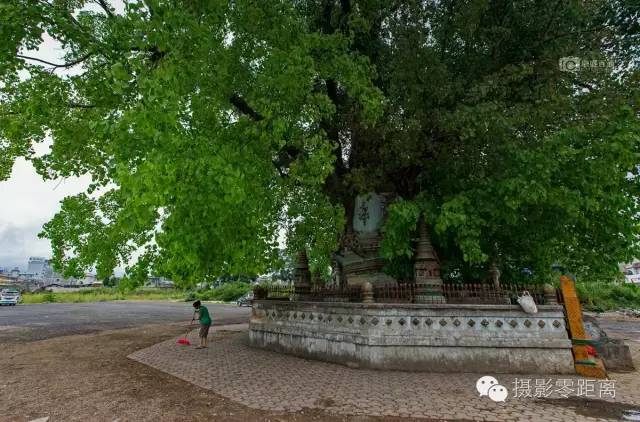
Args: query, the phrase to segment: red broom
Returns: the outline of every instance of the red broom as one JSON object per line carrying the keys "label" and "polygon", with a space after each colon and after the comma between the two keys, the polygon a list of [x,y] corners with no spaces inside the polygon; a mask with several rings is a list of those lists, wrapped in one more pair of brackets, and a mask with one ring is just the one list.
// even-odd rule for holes
{"label": "red broom", "polygon": [[[189,332],[191,327],[189,325],[187,332],[186,332],[184,337],[178,339],[177,344],[183,345],[187,345],[187,346],[191,344],[187,338],[187,336]],[[193,320],[190,322],[193,323]]]}

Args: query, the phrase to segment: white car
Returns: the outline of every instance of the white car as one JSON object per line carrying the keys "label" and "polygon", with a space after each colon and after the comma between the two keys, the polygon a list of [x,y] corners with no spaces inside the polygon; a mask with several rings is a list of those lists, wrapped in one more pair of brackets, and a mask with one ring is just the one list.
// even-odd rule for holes
{"label": "white car", "polygon": [[15,306],[20,300],[20,294],[17,290],[13,289],[3,289],[0,293],[0,305],[4,305]]}
{"label": "white car", "polygon": [[251,291],[246,294],[238,299],[237,298],[237,302],[238,306],[252,306],[252,302],[254,298],[253,296],[253,292]]}

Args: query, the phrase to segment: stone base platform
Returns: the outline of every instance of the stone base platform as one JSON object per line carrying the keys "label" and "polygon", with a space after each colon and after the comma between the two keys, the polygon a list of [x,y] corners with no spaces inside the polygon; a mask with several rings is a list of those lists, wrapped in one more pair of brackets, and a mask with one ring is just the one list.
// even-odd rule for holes
{"label": "stone base platform", "polygon": [[254,301],[249,331],[249,340],[251,346],[329,362],[341,363],[353,367],[394,370],[441,372],[509,373],[570,374],[575,372],[570,341],[567,333],[562,307],[553,305],[540,306],[537,315],[526,314],[515,305],[384,304],[266,301]]}

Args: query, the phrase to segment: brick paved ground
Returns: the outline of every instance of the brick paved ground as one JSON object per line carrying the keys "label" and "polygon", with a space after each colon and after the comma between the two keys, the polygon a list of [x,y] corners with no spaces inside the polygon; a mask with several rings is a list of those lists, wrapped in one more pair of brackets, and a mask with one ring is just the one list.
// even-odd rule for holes
{"label": "brick paved ground", "polygon": [[[560,376],[577,386],[594,386],[594,390],[587,393],[588,398],[578,398],[575,389],[568,400],[563,400],[554,392],[551,399],[514,398],[514,381],[529,379],[531,384],[530,394],[536,395],[534,384],[543,382],[544,376],[528,375],[496,375],[497,379],[508,388],[511,396],[503,403],[495,403],[487,397],[479,397],[474,386],[479,374],[455,374],[388,372],[352,369],[338,365],[302,359],[296,357],[249,348],[246,326],[218,327],[210,336],[210,348],[203,350],[177,345],[175,338],[134,353],[129,357],[252,408],[285,412],[293,412],[308,408],[322,409],[330,413],[345,415],[395,416],[457,420],[512,421],[576,421],[619,420],[622,409],[640,408],[640,380],[635,373],[609,375],[616,380],[615,398],[606,395],[600,400],[599,382],[580,381],[578,377]],[[194,330],[188,337],[194,345],[198,336]],[[553,378],[551,382],[555,385],[558,378]]]}

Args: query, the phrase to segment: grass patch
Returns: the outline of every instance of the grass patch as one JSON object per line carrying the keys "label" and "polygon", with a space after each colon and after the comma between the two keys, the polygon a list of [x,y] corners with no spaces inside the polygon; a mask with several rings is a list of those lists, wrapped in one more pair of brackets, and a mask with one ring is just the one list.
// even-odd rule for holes
{"label": "grass patch", "polygon": [[581,303],[585,309],[599,312],[627,308],[636,309],[640,309],[640,288],[638,285],[629,283],[583,283],[577,282],[576,287]]}
{"label": "grass patch", "polygon": [[125,292],[112,288],[86,288],[79,291],[74,291],[27,293],[23,293],[21,303],[29,304],[40,303],[79,303],[104,301],[127,300],[179,300],[185,298],[185,292],[181,290],[167,289],[153,289],[143,288]]}
{"label": "grass patch", "polygon": [[123,300],[182,300],[187,301],[204,300],[226,302],[233,302],[251,290],[251,284],[242,282],[233,282],[214,288],[189,291],[174,289],[141,288],[129,291],[122,291],[115,288],[102,287],[98,288],[85,288],[79,291],[44,292],[23,294],[21,303],[29,304],[42,303],[76,303]]}
{"label": "grass patch", "polygon": [[192,300],[210,300],[226,302],[232,302],[243,296],[250,291],[252,287],[249,283],[241,282],[233,282],[229,283],[226,283],[216,288],[193,291],[188,293],[185,300],[189,301]]}

